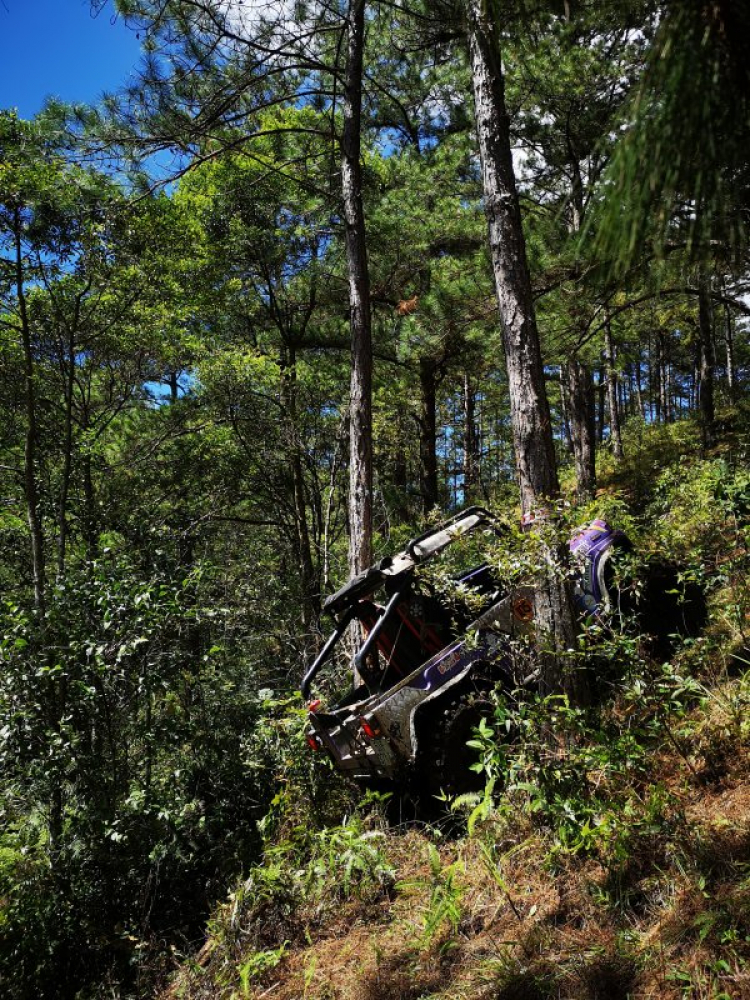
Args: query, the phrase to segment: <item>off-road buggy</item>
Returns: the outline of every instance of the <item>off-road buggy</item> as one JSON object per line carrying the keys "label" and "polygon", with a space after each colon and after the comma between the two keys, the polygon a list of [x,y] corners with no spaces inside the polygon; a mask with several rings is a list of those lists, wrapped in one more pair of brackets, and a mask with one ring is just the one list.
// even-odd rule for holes
{"label": "off-road buggy", "polygon": [[[518,689],[535,687],[539,678],[533,655],[534,593],[530,586],[503,588],[486,562],[455,575],[451,595],[439,594],[418,569],[457,541],[480,530],[501,533],[505,530],[491,513],[482,507],[470,507],[359,575],[326,600],[324,610],[334,616],[337,626],[304,676],[300,691],[308,700],[312,683],[353,622],[361,623],[356,632],[364,636],[354,658],[355,677],[361,679],[333,709],[323,711],[319,700],[310,702],[308,742],[312,749],[327,752],[339,770],[359,780],[402,779],[409,774],[429,794],[438,789],[465,790],[471,754],[466,744],[483,713],[491,709],[490,691],[499,689],[511,698]],[[575,598],[582,616],[595,614],[620,598],[613,589],[612,554],[631,549],[627,537],[600,519],[577,531],[570,544],[575,573]]]}

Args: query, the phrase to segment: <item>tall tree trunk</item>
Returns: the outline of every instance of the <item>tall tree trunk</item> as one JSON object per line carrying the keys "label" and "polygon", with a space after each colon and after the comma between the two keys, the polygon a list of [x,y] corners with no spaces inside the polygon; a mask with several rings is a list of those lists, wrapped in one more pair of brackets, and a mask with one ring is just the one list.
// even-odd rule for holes
{"label": "tall tree trunk", "polygon": [[[510,397],[511,422],[523,513],[530,514],[537,508],[547,508],[559,493],[553,435],[533,303],[532,290],[512,160],[509,121],[506,108],[501,55],[497,31],[499,22],[489,0],[465,0],[475,117],[482,169],[485,212],[487,216],[490,251],[502,330]],[[564,668],[564,658],[574,643],[574,619],[571,594],[559,565],[565,557],[562,547],[552,543],[547,552],[549,560],[538,578],[535,610],[542,662],[541,687],[547,691],[564,689],[577,701],[587,697],[581,675]]]}
{"label": "tall tree trunk", "polygon": [[436,376],[437,364],[433,358],[423,356],[419,363],[420,389],[420,414],[419,419],[420,441],[420,489],[424,512],[428,513],[438,504],[438,476],[436,446],[437,429],[436,406]]}
{"label": "tall tree trunk", "polygon": [[307,508],[301,446],[299,436],[298,415],[296,355],[293,346],[288,348],[282,367],[282,401],[288,421],[289,450],[292,479],[296,534],[296,544],[300,577],[300,588],[302,600],[303,624],[308,635],[317,623],[320,610],[320,589],[317,582],[307,517]]}
{"label": "tall tree trunk", "polygon": [[659,331],[657,335],[658,363],[658,390],[659,412],[662,423],[670,423],[669,394],[668,388],[669,384],[669,379],[668,362],[666,344],[666,337],[663,331]]}
{"label": "tall tree trunk", "polygon": [[65,399],[64,434],[64,447],[63,464],[58,502],[58,522],[57,571],[59,579],[65,576],[68,530],[67,511],[72,465],[73,441],[73,398],[75,374],[75,337],[70,332],[67,345],[66,372],[64,394]]}
{"label": "tall tree trunk", "polygon": [[42,615],[45,611],[45,560],[43,528],[40,511],[40,500],[36,464],[36,450],[38,433],[35,370],[31,340],[31,335],[24,280],[21,213],[18,208],[14,211],[15,279],[21,329],[24,364],[24,388],[26,415],[26,429],[24,453],[24,482],[28,524],[30,536],[35,607]]}
{"label": "tall tree trunk", "polygon": [[726,374],[728,395],[730,400],[734,400],[735,396],[735,368],[734,339],[733,318],[729,305],[725,303],[725,338],[726,360]]}
{"label": "tall tree trunk", "polygon": [[567,397],[566,383],[565,366],[561,364],[559,374],[560,397],[561,403],[562,435],[564,440],[566,449],[570,454],[574,454],[574,448],[570,424],[569,407]]}
{"label": "tall tree trunk", "polygon": [[606,317],[604,330],[607,372],[607,380],[610,423],[610,432],[613,454],[617,461],[623,459],[623,452],[620,423],[620,414],[617,396],[617,375],[615,367],[615,353],[609,317]]}
{"label": "tall tree trunk", "polygon": [[699,407],[703,448],[711,447],[715,438],[714,366],[714,358],[712,328],[712,314],[709,283],[707,277],[702,275],[699,279],[699,356],[700,374]]}
{"label": "tall tree trunk", "polygon": [[361,154],[361,114],[365,12],[365,0],[350,0],[347,22],[348,40],[344,88],[341,174],[349,289],[351,345],[349,521],[349,565],[351,574],[359,573],[372,563],[372,344],[370,290],[362,187]]}
{"label": "tall tree trunk", "polygon": [[545,387],[520,210],[512,165],[509,122],[505,106],[504,85],[499,47],[496,35],[497,26],[485,0],[467,0],[469,37],[476,122],[482,165],[485,211],[487,217],[492,264],[502,328],[509,384],[512,427],[523,510],[529,512],[556,496],[559,491],[549,408]]}
{"label": "tall tree trunk", "polygon": [[595,389],[590,369],[574,357],[568,360],[567,367],[568,392],[571,433],[573,444],[577,495],[580,502],[586,502],[593,497],[596,484],[595,461]]}
{"label": "tall tree trunk", "polygon": [[[606,381],[604,369],[601,366],[597,368],[597,380],[595,386],[596,403],[595,438],[597,445],[603,444],[604,438],[604,431],[606,423]],[[593,370],[591,374],[592,380],[592,391],[594,386],[593,379]]]}
{"label": "tall tree trunk", "polygon": [[463,448],[463,492],[465,501],[472,493],[477,481],[478,455],[478,441],[475,408],[475,391],[469,374],[465,372],[463,391],[463,415],[464,419]]}

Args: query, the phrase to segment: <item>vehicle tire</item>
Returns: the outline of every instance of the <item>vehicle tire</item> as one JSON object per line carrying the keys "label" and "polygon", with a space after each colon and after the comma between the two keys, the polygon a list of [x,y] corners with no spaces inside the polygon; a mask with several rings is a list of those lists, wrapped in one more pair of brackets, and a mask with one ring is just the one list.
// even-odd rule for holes
{"label": "vehicle tire", "polygon": [[621,596],[621,608],[635,617],[639,631],[647,637],[646,646],[648,653],[653,659],[666,660],[673,656],[679,644],[679,638],[696,638],[703,632],[707,619],[707,605],[705,593],[698,583],[691,581],[682,582],[678,565],[664,561],[651,561],[644,570],[642,590],[636,595],[623,592]]}
{"label": "vehicle tire", "polygon": [[432,798],[443,795],[454,796],[483,789],[486,776],[471,769],[478,759],[477,751],[467,745],[482,720],[493,716],[495,706],[491,696],[493,683],[484,676],[471,676],[448,691],[433,704],[426,706],[416,720],[417,754],[414,771],[414,784],[417,791]]}

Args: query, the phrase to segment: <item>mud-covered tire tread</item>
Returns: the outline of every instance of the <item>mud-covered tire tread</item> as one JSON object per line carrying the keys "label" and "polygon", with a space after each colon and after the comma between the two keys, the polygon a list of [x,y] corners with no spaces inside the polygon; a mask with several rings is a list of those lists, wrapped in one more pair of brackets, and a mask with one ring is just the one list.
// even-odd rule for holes
{"label": "mud-covered tire tread", "polygon": [[477,753],[465,745],[482,719],[492,715],[494,707],[490,694],[495,684],[484,674],[473,674],[426,708],[417,725],[417,756],[414,769],[414,787],[422,793],[434,796],[443,793],[452,796],[482,789],[485,777],[469,768],[477,759]]}

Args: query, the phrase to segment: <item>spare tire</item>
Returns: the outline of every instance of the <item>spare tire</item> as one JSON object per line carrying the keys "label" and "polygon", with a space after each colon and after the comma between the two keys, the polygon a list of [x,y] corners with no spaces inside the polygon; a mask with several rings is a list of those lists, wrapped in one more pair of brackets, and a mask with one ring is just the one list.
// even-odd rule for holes
{"label": "spare tire", "polygon": [[659,560],[649,562],[643,571],[641,586],[622,589],[619,595],[620,606],[623,612],[633,614],[638,628],[647,638],[648,654],[657,659],[669,659],[674,653],[681,638],[694,638],[700,635],[705,627],[707,619],[707,603],[703,589],[696,581],[682,579],[684,571],[676,564],[668,561]]}

